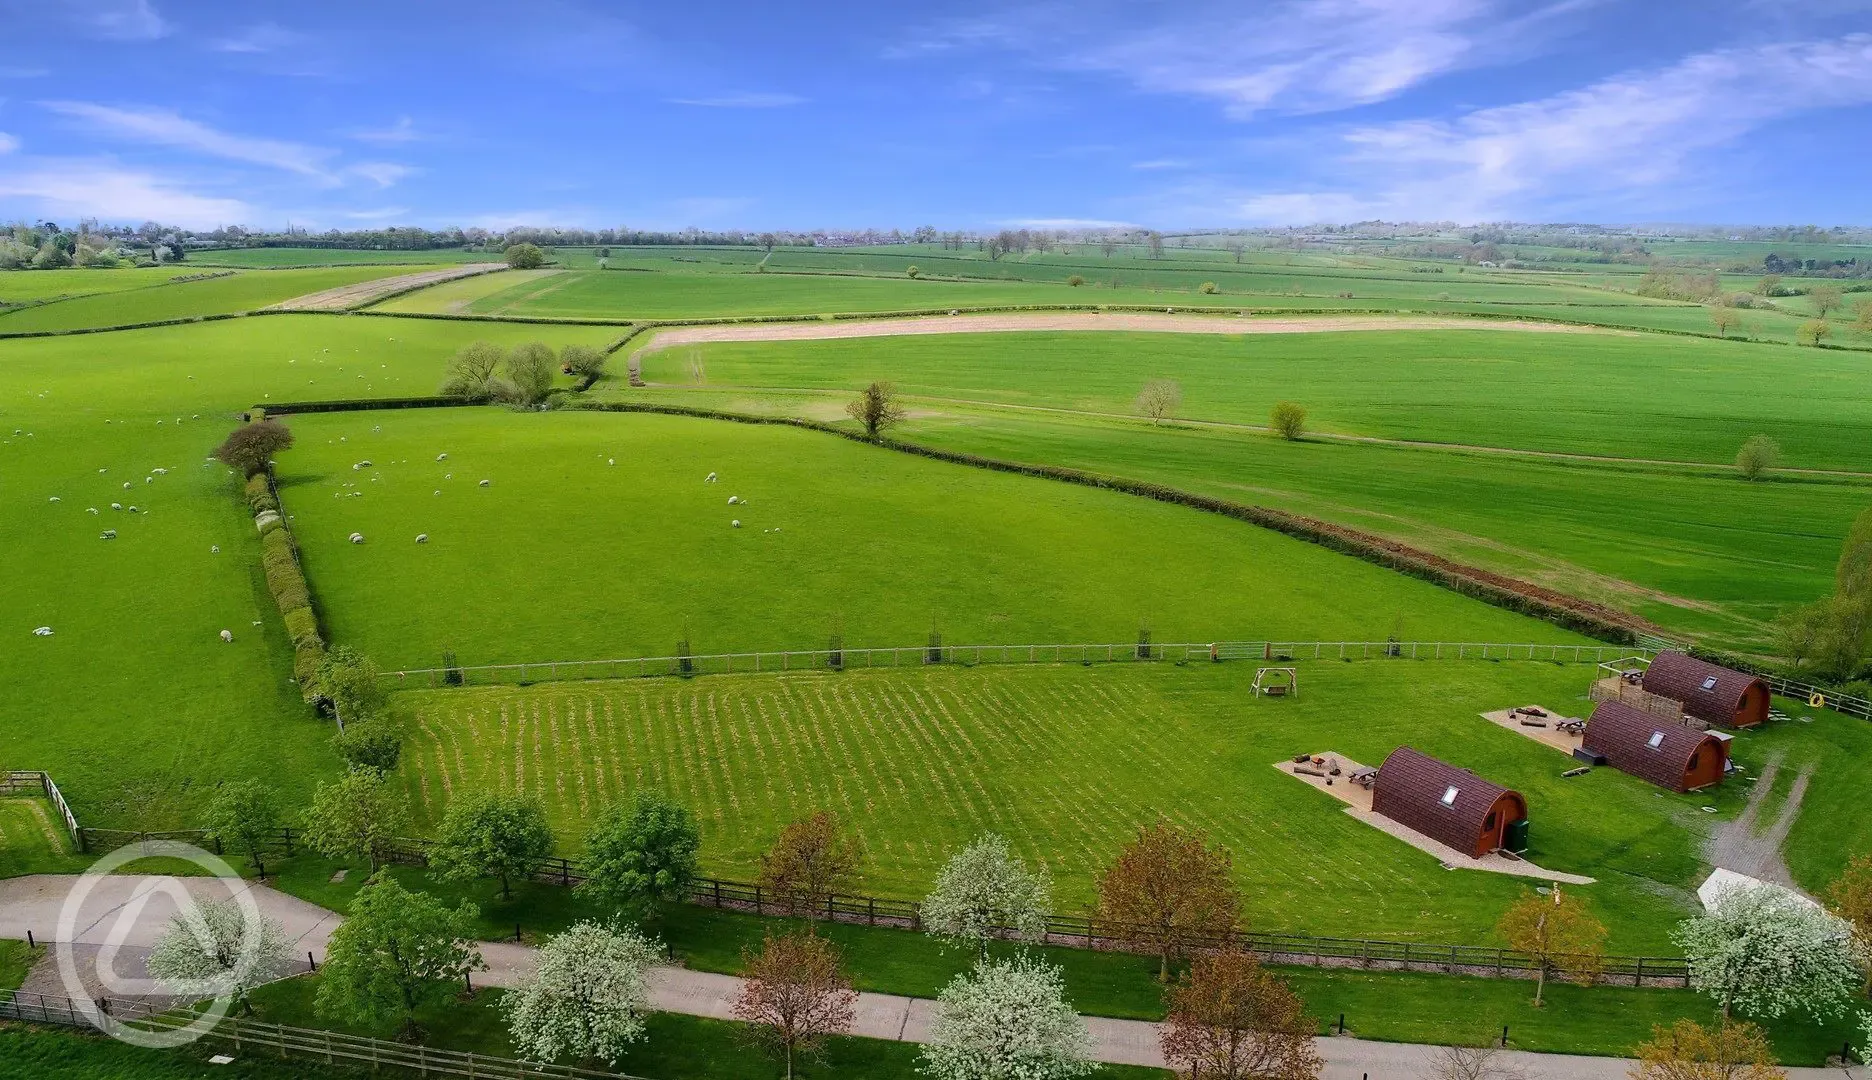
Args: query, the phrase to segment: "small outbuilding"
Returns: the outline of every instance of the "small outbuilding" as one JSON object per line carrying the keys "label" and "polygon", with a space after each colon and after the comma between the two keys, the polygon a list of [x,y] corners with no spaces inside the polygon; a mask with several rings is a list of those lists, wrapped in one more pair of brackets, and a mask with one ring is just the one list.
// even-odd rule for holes
{"label": "small outbuilding", "polygon": [[1380,765],[1373,791],[1373,811],[1466,854],[1477,858],[1498,850],[1525,851],[1528,819],[1526,800],[1521,794],[1488,781],[1467,770],[1453,766],[1406,746],[1399,746]]}
{"label": "small outbuilding", "polygon": [[1770,690],[1760,678],[1707,662],[1675,650],[1659,653],[1642,675],[1641,686],[1646,692],[1682,703],[1685,714],[1710,724],[1739,728],[1754,727],[1766,721],[1770,705]]}
{"label": "small outbuilding", "polygon": [[1726,771],[1728,758],[1728,738],[1672,723],[1616,700],[1600,702],[1587,722],[1581,749],[1600,756],[1612,767],[1676,792],[1693,791],[1720,783]]}

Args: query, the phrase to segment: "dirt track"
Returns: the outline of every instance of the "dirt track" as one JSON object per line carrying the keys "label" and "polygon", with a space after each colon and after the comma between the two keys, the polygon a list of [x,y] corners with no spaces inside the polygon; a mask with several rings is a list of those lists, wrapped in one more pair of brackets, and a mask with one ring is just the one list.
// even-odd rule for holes
{"label": "dirt track", "polygon": [[1032,314],[1012,313],[825,322],[769,323],[684,327],[662,330],[638,352],[643,353],[679,345],[712,342],[803,340],[937,334],[1054,331],[1106,331],[1219,334],[1225,335],[1394,330],[1499,330],[1546,333],[1616,333],[1602,328],[1526,321],[1461,318],[1372,315],[1350,316],[1242,316],[1223,313],[1207,314],[1065,312]]}
{"label": "dirt track", "polygon": [[331,311],[351,309],[404,290],[437,284],[450,280],[506,269],[505,263],[489,262],[468,264],[437,270],[381,278],[313,293],[284,301],[274,306],[274,310],[301,311]]}

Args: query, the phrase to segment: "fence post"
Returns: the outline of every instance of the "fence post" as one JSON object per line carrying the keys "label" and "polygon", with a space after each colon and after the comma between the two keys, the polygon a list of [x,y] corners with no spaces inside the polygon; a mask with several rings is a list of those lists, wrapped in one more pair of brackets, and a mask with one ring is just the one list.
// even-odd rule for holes
{"label": "fence post", "polygon": [[1634,987],[1641,987],[1642,983],[1644,962],[1644,957],[1641,956],[1637,958],[1634,980]]}
{"label": "fence post", "polygon": [[713,890],[714,906],[719,910],[722,906],[722,882],[718,879],[713,880]]}

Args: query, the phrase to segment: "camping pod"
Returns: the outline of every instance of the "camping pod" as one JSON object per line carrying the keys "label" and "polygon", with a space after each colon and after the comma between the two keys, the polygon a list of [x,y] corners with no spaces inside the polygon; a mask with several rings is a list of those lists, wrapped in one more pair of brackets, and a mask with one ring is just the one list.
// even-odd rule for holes
{"label": "camping pod", "polygon": [[1687,792],[1715,785],[1723,779],[1728,763],[1728,738],[1670,722],[1615,700],[1599,703],[1587,723],[1582,743],[1583,750],[1602,756],[1610,766],[1672,791]]}
{"label": "camping pod", "polygon": [[1503,849],[1520,852],[1526,848],[1527,805],[1524,796],[1404,745],[1393,751],[1380,766],[1374,786],[1373,810],[1462,853],[1478,857]]}
{"label": "camping pod", "polygon": [[1680,652],[1667,651],[1659,654],[1643,674],[1641,684],[1645,691],[1681,703],[1686,714],[1710,724],[1739,728],[1753,727],[1767,721],[1770,704],[1769,687],[1759,678],[1703,661]]}

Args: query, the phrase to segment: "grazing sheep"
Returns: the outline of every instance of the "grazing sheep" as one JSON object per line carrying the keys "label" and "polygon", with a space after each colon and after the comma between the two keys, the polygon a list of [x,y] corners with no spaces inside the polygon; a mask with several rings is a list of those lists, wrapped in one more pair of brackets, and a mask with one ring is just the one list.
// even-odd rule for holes
{"label": "grazing sheep", "polygon": [[100,538],[106,540],[114,540],[117,536],[117,531],[112,529],[102,531]]}
{"label": "grazing sheep", "polygon": [[52,503],[59,503],[62,499],[58,496],[53,496],[48,500]]}
{"label": "grazing sheep", "polygon": [[358,532],[353,532],[349,537],[349,542],[356,544],[360,544],[364,542],[364,538],[362,534]]}
{"label": "grazing sheep", "polygon": [[220,550],[219,545],[211,545],[211,554],[218,554]]}
{"label": "grazing sheep", "polygon": [[705,479],[705,483],[715,483],[719,481],[716,473],[710,472]]}
{"label": "grazing sheep", "polygon": [[150,476],[146,476],[146,484],[153,483],[154,475]]}
{"label": "grazing sheep", "polygon": [[139,512],[138,506],[131,505],[127,508],[127,512],[134,514]]}
{"label": "grazing sheep", "polygon": [[482,479],[484,480],[479,481],[479,487],[487,487],[491,485],[491,481],[487,479]]}
{"label": "grazing sheep", "polygon": [[223,629],[219,635],[222,641],[230,644],[234,639],[231,630]]}
{"label": "grazing sheep", "polygon": [[615,466],[615,459],[607,459],[607,464],[610,466]]}
{"label": "grazing sheep", "polygon": [[415,539],[415,542],[419,544],[424,544],[428,542],[428,536],[425,532],[424,534],[418,534]]}
{"label": "grazing sheep", "polygon": [[117,502],[112,502],[110,505],[114,511],[121,511],[123,508],[122,504]]}
{"label": "grazing sheep", "polygon": [[731,522],[731,527],[736,528],[741,528],[741,522],[737,519],[733,519]]}
{"label": "grazing sheep", "polygon": [[742,500],[737,496],[731,496],[728,500],[728,505],[736,505]]}
{"label": "grazing sheep", "polygon": [[436,489],[434,492],[434,495],[438,496],[442,493],[440,489]]}
{"label": "grazing sheep", "polygon": [[98,514],[99,510],[94,507],[87,508],[87,512],[94,514]]}
{"label": "grazing sheep", "polygon": [[447,460],[449,455],[445,452],[438,454],[435,460],[439,462]]}
{"label": "grazing sheep", "polygon": [[53,631],[51,627],[47,626],[36,627],[32,632],[36,636],[44,637],[53,635]]}
{"label": "grazing sheep", "polygon": [[160,467],[152,469],[153,475],[166,475],[167,469]]}
{"label": "grazing sheep", "polygon": [[122,486],[125,490],[129,490],[132,486],[130,482],[124,482]]}

